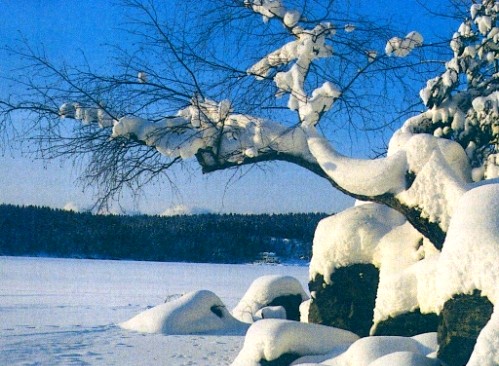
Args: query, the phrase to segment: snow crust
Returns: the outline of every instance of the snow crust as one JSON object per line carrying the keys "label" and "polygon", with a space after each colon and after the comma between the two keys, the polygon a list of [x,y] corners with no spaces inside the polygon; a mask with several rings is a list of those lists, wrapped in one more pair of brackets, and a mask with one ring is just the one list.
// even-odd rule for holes
{"label": "snow crust", "polygon": [[292,321],[271,319],[258,321],[250,327],[246,336],[243,348],[232,364],[234,366],[259,366],[262,359],[270,361],[274,360],[287,353],[292,353],[300,355],[309,355],[326,354],[332,349],[339,346],[347,344],[351,344],[357,340],[358,336],[348,331],[330,327],[314,324],[309,324]]}
{"label": "snow crust", "polygon": [[[260,277],[253,282],[245,294],[237,305],[232,311],[232,315],[237,319],[246,323],[252,323],[257,320],[262,319],[262,310],[275,299],[282,296],[293,295],[300,295],[303,301],[307,300],[308,296],[299,281],[293,277],[289,276],[270,275]],[[269,313],[269,310],[264,311]]]}
{"label": "snow crust", "polygon": [[247,328],[247,326],[232,317],[221,300],[213,292],[205,290],[201,290],[189,293],[176,300],[162,304],[147,310],[141,313],[129,320],[119,325],[124,329],[147,333],[152,333],[175,334],[179,335],[186,334],[212,334],[216,333],[231,334],[244,334]]}

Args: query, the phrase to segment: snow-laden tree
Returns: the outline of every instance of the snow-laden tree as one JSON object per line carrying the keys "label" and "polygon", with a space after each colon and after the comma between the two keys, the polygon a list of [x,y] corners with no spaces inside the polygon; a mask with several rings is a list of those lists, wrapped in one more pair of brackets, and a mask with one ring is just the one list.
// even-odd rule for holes
{"label": "snow-laden tree", "polygon": [[[323,6],[307,1],[294,8],[281,0],[217,1],[209,4],[232,6],[231,17],[211,26],[219,30],[240,20],[246,22],[250,13],[260,15],[267,24],[260,35],[281,43],[243,72],[219,61],[221,50],[213,50],[201,56],[160,18],[162,12],[150,4],[130,0],[126,4],[142,12],[144,18],[134,23],[132,36],[145,38],[144,46],[151,45],[151,59],[138,60],[121,49],[124,73],[117,76],[100,76],[88,70],[67,65],[57,68],[35,49],[15,52],[33,62],[36,67],[18,83],[27,87],[27,94],[2,100],[3,117],[11,119],[13,112],[26,111],[24,118],[33,118],[40,133],[41,151],[49,156],[86,152],[96,153],[85,174],[101,182],[107,198],[124,186],[146,181],[164,172],[177,162],[195,157],[205,173],[252,163],[281,160],[299,165],[326,179],[336,188],[357,199],[385,204],[399,212],[438,248],[442,246],[456,200],[466,191],[466,184],[474,180],[489,179],[498,176],[497,136],[499,129],[497,122],[498,95],[496,79],[498,30],[495,26],[497,7],[494,2],[487,1],[471,6],[471,18],[461,25],[449,44],[455,55],[445,66],[445,73],[429,81],[420,95],[428,110],[407,120],[391,139],[387,157],[374,160],[353,159],[339,153],[320,131],[337,122],[329,116],[337,109],[343,109],[354,124],[367,107],[358,94],[349,92],[358,81],[377,83],[376,72],[393,66],[423,44],[423,37],[417,32],[388,39],[383,53],[370,48],[366,41],[377,31],[359,20],[359,25],[344,21],[340,24],[327,20],[334,3]],[[218,71],[244,81],[231,96],[234,100],[213,100],[210,95],[221,96],[220,88],[227,88],[229,84],[212,82]],[[55,106],[60,117],[81,120],[85,126],[70,132],[53,118]],[[287,109],[295,113],[295,122],[289,123],[289,114],[273,114],[274,119],[256,115],[259,106],[262,110]],[[238,104],[238,97],[246,90],[255,103]],[[159,69],[151,66],[154,61],[166,63]],[[176,104],[185,106],[170,114]],[[388,100],[395,96],[385,89]],[[202,72],[211,66],[209,75]],[[366,103],[378,102],[371,97]]]}

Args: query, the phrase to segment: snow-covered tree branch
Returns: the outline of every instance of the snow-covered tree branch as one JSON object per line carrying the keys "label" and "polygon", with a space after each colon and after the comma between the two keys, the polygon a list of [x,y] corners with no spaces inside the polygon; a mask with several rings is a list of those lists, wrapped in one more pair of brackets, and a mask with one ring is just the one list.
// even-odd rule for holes
{"label": "snow-covered tree branch", "polygon": [[[235,52],[231,44],[201,51],[187,36],[196,33],[193,27],[165,22],[163,9],[138,1],[125,2],[140,15],[133,19],[131,35],[141,39],[148,54],[134,53],[117,46],[114,51],[120,63],[120,73],[101,76],[87,66],[55,66],[41,51],[28,47],[16,53],[26,59],[33,72],[15,81],[27,91],[1,100],[4,122],[17,113],[31,121],[30,136],[35,136],[40,151],[48,157],[82,153],[94,155],[84,175],[102,188],[101,198],[109,199],[118,196],[124,187],[139,188],[152,179],[166,176],[171,166],[194,157],[205,172],[269,161],[285,161],[297,164],[326,179],[336,188],[358,199],[382,203],[402,213],[412,225],[438,247],[442,246],[455,203],[470,181],[497,177],[497,111],[495,57],[497,36],[495,4],[489,2],[472,6],[472,21],[465,21],[453,37],[450,46],[454,54],[442,75],[429,81],[420,95],[428,110],[407,120],[391,139],[387,157],[374,160],[353,159],[343,155],[319,131],[334,139],[336,126],[347,121],[349,126],[356,126],[369,112],[368,104],[381,101],[373,96],[374,90],[392,100],[388,85],[400,76],[397,72],[418,63],[407,61],[425,42],[416,30],[406,35],[384,34],[365,20],[330,20],[335,5],[331,2],[318,12],[306,1],[301,5],[275,0],[232,2],[225,22],[202,20],[213,33],[238,22],[251,22],[253,32],[263,27],[255,41],[248,37],[244,42],[253,49],[257,41],[269,39],[272,44],[258,48],[267,52],[244,67],[221,60],[221,52]],[[394,115],[388,105],[373,116],[384,126]],[[81,120],[84,125],[72,127],[57,121],[57,117]],[[196,40],[208,46],[210,38],[204,34]],[[221,5],[229,5],[221,0],[212,0],[214,9]],[[381,89],[370,88],[381,80],[386,80]],[[224,44],[224,40],[209,32],[218,44]]]}

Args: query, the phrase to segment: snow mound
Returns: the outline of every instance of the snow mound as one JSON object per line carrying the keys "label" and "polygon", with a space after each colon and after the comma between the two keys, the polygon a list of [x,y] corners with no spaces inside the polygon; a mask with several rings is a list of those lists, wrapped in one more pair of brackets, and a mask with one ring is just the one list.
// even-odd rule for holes
{"label": "snow mound", "polygon": [[441,265],[438,273],[443,299],[450,298],[453,294],[462,293],[472,293],[474,289],[480,289],[483,296],[487,296],[494,305],[498,304],[499,298],[499,269],[497,265],[499,261],[499,184],[492,184],[482,185],[467,192],[462,196],[455,210],[443,248],[441,256]]}
{"label": "snow mound", "polygon": [[270,275],[258,278],[252,283],[247,291],[236,307],[233,309],[232,314],[235,318],[243,322],[252,323],[256,320],[261,319],[257,314],[258,311],[272,303],[272,301],[279,297],[291,295],[300,295],[304,302],[308,297],[299,281],[293,277],[289,276]]}
{"label": "snow mound", "polygon": [[371,330],[372,334],[380,322],[390,317],[394,317],[408,311],[413,311],[420,307],[419,300],[423,293],[435,293],[433,276],[434,272],[434,259],[439,253],[437,249],[407,222],[388,232],[380,241],[374,253],[373,264],[380,269],[376,302],[373,320],[374,326]]}
{"label": "snow mound", "polygon": [[372,263],[376,248],[381,238],[395,227],[405,223],[402,215],[386,206],[372,203],[367,203],[350,208],[340,213],[321,220],[316,230],[313,245],[313,254],[310,266],[310,279],[314,279],[319,274],[323,275],[325,282],[329,284],[331,275],[335,268],[343,267],[357,263]]}
{"label": "snow mound", "polygon": [[496,306],[490,320],[480,333],[473,352],[469,361],[468,365],[473,366],[490,366],[499,365],[499,311]]}
{"label": "snow mound", "polygon": [[264,319],[286,319],[286,311],[284,307],[282,306],[268,306],[258,310],[255,314],[257,318]]}
{"label": "snow mound", "polygon": [[423,344],[419,342],[417,337],[381,336],[375,337],[368,337],[360,339],[351,345],[347,351],[339,356],[323,362],[325,365],[338,366],[367,366],[394,365],[415,366],[440,365],[438,361],[432,360],[426,357],[429,354],[434,352],[434,349],[428,349],[427,343]]}
{"label": "snow mound", "polygon": [[405,351],[395,352],[379,358],[373,362],[368,365],[371,366],[386,366],[390,365],[419,366],[439,366],[443,364],[438,360],[429,358],[419,354]]}
{"label": "snow mound", "polygon": [[476,289],[480,290],[482,295],[487,297],[494,305],[494,312],[490,320],[482,330],[468,365],[478,366],[499,364],[499,319],[497,307],[499,299],[499,229],[499,183],[481,185],[470,190],[461,197],[450,224],[449,229],[440,258],[437,274],[439,293],[440,297],[436,303],[440,308],[446,300],[455,294],[470,294]]}
{"label": "snow mound", "polygon": [[129,320],[118,325],[124,329],[147,333],[157,333],[181,335],[190,334],[244,334],[247,328],[247,326],[232,317],[220,299],[212,291],[202,290],[189,293],[176,300],[156,306],[141,313]]}
{"label": "snow mound", "polygon": [[274,360],[285,354],[290,353],[301,355],[314,355],[326,354],[339,345],[351,344],[357,340],[358,336],[348,331],[330,327],[314,324],[308,324],[292,321],[284,320],[271,319],[259,321],[255,323],[250,327],[246,336],[243,348],[231,366],[258,366],[263,359],[270,361]]}

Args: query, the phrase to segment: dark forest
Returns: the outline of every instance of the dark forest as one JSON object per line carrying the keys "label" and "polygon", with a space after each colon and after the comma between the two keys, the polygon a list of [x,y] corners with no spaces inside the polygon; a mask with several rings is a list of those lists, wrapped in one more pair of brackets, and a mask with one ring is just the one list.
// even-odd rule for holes
{"label": "dark forest", "polygon": [[186,215],[166,217],[160,216],[145,216],[96,215],[89,213],[79,213],[35,206],[21,207],[10,205],[0,205],[0,255],[19,256],[36,256],[101,259],[160,261],[177,261],[223,263],[243,263],[258,260],[261,252],[273,252],[282,260],[310,259],[313,234],[319,220],[327,215],[322,213],[276,214],[247,215],[235,214],[216,214]]}

